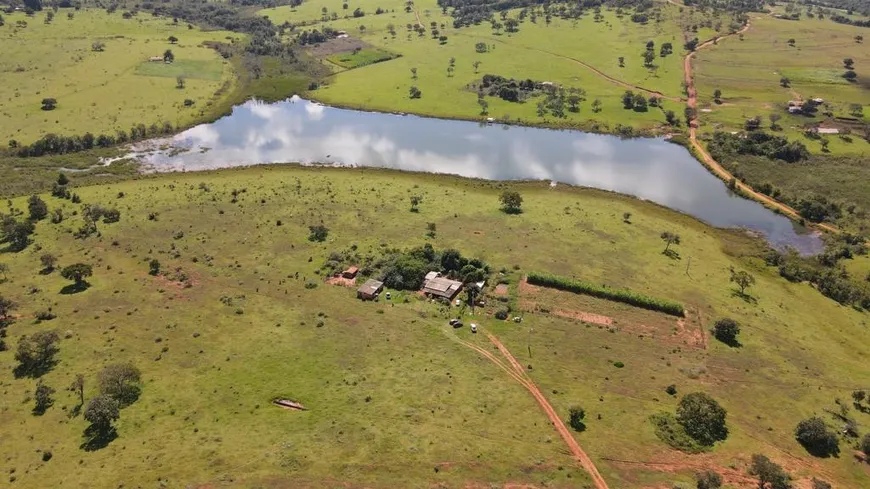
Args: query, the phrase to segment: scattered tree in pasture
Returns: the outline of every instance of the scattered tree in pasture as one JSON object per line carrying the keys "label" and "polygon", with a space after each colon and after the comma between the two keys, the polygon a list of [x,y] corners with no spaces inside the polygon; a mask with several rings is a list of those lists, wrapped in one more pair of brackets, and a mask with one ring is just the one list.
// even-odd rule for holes
{"label": "scattered tree in pasture", "polygon": [[522,208],[523,199],[520,193],[516,191],[504,190],[499,197],[500,202],[502,205],[502,209],[505,213],[512,214],[518,214],[522,212]]}
{"label": "scattered tree in pasture", "polygon": [[794,47],[796,43],[796,40],[793,38],[791,38],[787,40],[787,44],[792,47]]}
{"label": "scattered tree in pasture", "polygon": [[417,71],[418,71],[416,67],[411,67],[410,70],[412,75],[412,79],[417,79]]}
{"label": "scattered tree in pasture", "polygon": [[161,267],[159,260],[155,259],[151,259],[149,263],[149,275],[155,276],[160,275]]}
{"label": "scattered tree in pasture", "polygon": [[623,222],[630,224],[631,222],[632,213],[630,212],[624,212],[622,218],[623,216]]}
{"label": "scattered tree in pasture", "polygon": [[770,129],[773,130],[777,130],[780,128],[777,122],[781,119],[781,115],[776,113],[772,113],[768,115],[768,118],[770,122]]}
{"label": "scattered tree in pasture", "polygon": [[596,98],[592,103],[591,106],[592,110],[594,113],[598,113],[601,111],[602,107],[602,103],[600,99]]}
{"label": "scattered tree in pasture", "polygon": [[697,489],[717,489],[721,488],[722,482],[722,477],[716,472],[710,470],[706,470],[696,474],[696,485]]}
{"label": "scattered tree in pasture", "polygon": [[745,296],[745,290],[755,284],[755,280],[754,276],[743,270],[739,271],[736,270],[732,267],[730,270],[730,282],[734,283],[740,288],[739,293],[741,296]]}
{"label": "scattered tree in pasture", "polygon": [[722,91],[718,88],[714,90],[713,94],[714,102],[718,104],[722,104],[721,96],[722,98]]}
{"label": "scattered tree in pasture", "polygon": [[422,197],[417,195],[414,195],[410,197],[410,202],[411,206],[410,211],[415,213],[420,211],[418,207],[419,205],[422,201]]}
{"label": "scattered tree in pasture", "polygon": [[865,455],[866,457],[870,457],[870,433],[866,433],[861,440],[860,445],[859,445],[861,450]]}
{"label": "scattered tree in pasture", "polygon": [[54,357],[59,351],[57,344],[60,339],[59,335],[53,331],[40,331],[28,336],[25,335],[20,338],[16,352],[15,358],[19,363],[15,373],[19,376],[32,376],[37,377],[51,369],[55,362]]}
{"label": "scattered tree in pasture", "polygon": [[480,114],[483,115],[488,115],[488,109],[489,103],[483,98],[478,98],[478,103],[481,108],[481,110]]}
{"label": "scattered tree in pasture", "polygon": [[857,80],[857,73],[853,70],[848,70],[843,73],[843,78],[850,82],[853,82]]}
{"label": "scattered tree in pasture", "polygon": [[820,457],[827,457],[839,454],[839,441],[836,434],[827,427],[822,419],[818,417],[811,417],[798,423],[795,432],[795,438],[810,454]]}
{"label": "scattered tree in pasture", "polygon": [[572,406],[574,407],[569,408],[569,424],[575,431],[580,432],[585,431],[586,427],[584,421],[586,414],[585,410],[581,407],[577,406]]}
{"label": "scattered tree in pasture", "polygon": [[479,68],[481,64],[481,61],[477,60],[476,60],[472,63],[475,74],[476,74],[479,72]]}
{"label": "scattered tree in pasture", "polygon": [[84,390],[85,382],[83,374],[77,374],[75,378],[68,388],[70,391],[78,395],[79,401],[79,406],[84,405]]}
{"label": "scattered tree in pasture", "polygon": [[669,125],[674,126],[679,126],[680,123],[678,118],[673,110],[669,110],[665,112],[665,115],[666,121]]}
{"label": "scattered tree in pasture", "polygon": [[864,401],[867,396],[867,395],[866,391],[862,390],[857,390],[852,392],[852,397],[854,402],[859,404]]}
{"label": "scattered tree in pasture", "polygon": [[780,86],[784,88],[789,88],[790,86],[790,79],[784,76],[780,78]]}
{"label": "scattered tree in pasture", "polygon": [[740,331],[739,325],[735,320],[728,318],[723,318],[718,320],[714,323],[713,332],[714,337],[720,341],[730,346],[735,346],[739,345],[737,337]]}
{"label": "scattered tree in pasture", "polygon": [[486,43],[482,42],[477,42],[475,45],[475,51],[478,53],[486,53],[488,49]]}
{"label": "scattered tree in pasture", "polygon": [[666,247],[662,253],[667,254],[671,245],[674,244],[680,245],[680,236],[677,234],[669,231],[665,231],[661,233],[660,238],[666,243]]}
{"label": "scattered tree in pasture", "polygon": [[422,94],[421,90],[415,86],[411,86],[409,89],[409,98],[413,99],[417,99],[421,98]]}
{"label": "scattered tree in pasture", "polygon": [[33,413],[39,415],[43,414],[54,402],[52,396],[57,391],[40,380],[37,383],[34,394],[35,405],[33,409]]}
{"label": "scattered tree in pasture", "polygon": [[41,102],[41,109],[45,111],[47,111],[54,110],[57,106],[57,100],[54,98],[43,98]]}
{"label": "scattered tree in pasture", "polygon": [[128,406],[137,400],[141,392],[141,372],[131,363],[120,363],[106,366],[98,375],[98,379],[100,394],[110,397],[116,400],[121,407]]}
{"label": "scattered tree in pasture", "polygon": [[328,236],[329,230],[326,226],[321,224],[319,225],[309,226],[310,233],[308,239],[309,241],[316,242],[321,242],[325,241]]}
{"label": "scattered tree in pasture", "polygon": [[12,317],[12,312],[17,306],[15,302],[0,295],[0,328],[4,327],[11,321]]}
{"label": "scattered tree in pasture", "polygon": [[851,58],[844,58],[843,61],[843,65],[845,69],[850,70],[854,69],[854,60]]}
{"label": "scattered tree in pasture", "polygon": [[92,433],[97,437],[107,437],[114,431],[113,422],[119,419],[120,415],[120,406],[118,401],[107,395],[100,395],[90,400],[84,412],[84,419],[90,423]]}
{"label": "scattered tree in pasture", "polygon": [[50,272],[54,270],[57,263],[57,259],[54,255],[49,253],[45,253],[40,256],[40,262],[43,267],[43,271]]}
{"label": "scattered tree in pasture", "polygon": [[29,219],[36,221],[44,219],[48,214],[48,208],[45,202],[37,195],[32,195],[28,200]]}
{"label": "scattered tree in pasture", "polygon": [[175,44],[178,42],[178,38],[176,36],[172,35],[168,37],[168,42],[169,40],[170,44]]}
{"label": "scattered tree in pasture", "polygon": [[184,89],[186,85],[186,81],[184,77],[179,75],[176,79],[176,88],[179,89]]}
{"label": "scattered tree in pasture", "polygon": [[744,124],[744,129],[748,131],[753,131],[757,130],[761,128],[762,121],[761,116],[757,116],[747,119]]}
{"label": "scattered tree in pasture", "polygon": [[430,223],[427,223],[427,237],[431,238],[435,238],[437,229],[436,223]]}
{"label": "scattered tree in pasture", "polygon": [[620,68],[624,67],[625,65],[624,63],[625,59],[623,56],[619,56],[621,57],[618,57],[618,64]]}
{"label": "scattered tree in pasture", "polygon": [[0,225],[0,243],[4,242],[8,244],[9,250],[17,252],[25,249],[30,242],[30,237],[33,233],[35,229],[33,222],[29,220],[18,221],[10,216],[4,216]]}
{"label": "scattered tree in pasture", "polygon": [[754,454],[751,459],[751,463],[749,473],[759,478],[759,487],[767,489],[792,489],[791,478],[778,464],[771,461],[768,457],[758,454]]}
{"label": "scattered tree in pasture", "polygon": [[727,438],[728,430],[726,424],[727,411],[706,393],[696,392],[685,395],[679,402],[676,414],[677,421],[682,425],[688,435],[700,443],[708,446]]}
{"label": "scattered tree in pasture", "polygon": [[855,42],[860,44],[861,43],[862,43],[864,38],[863,37],[862,35],[856,35],[855,37],[854,35]]}
{"label": "scattered tree in pasture", "polygon": [[87,284],[85,279],[92,276],[93,270],[91,265],[82,263],[76,263],[66,267],[61,270],[61,276],[68,280],[72,280],[77,288]]}
{"label": "scattered tree in pasture", "polygon": [[163,55],[163,59],[165,63],[170,63],[174,62],[175,58],[174,54],[171,49],[166,49]]}

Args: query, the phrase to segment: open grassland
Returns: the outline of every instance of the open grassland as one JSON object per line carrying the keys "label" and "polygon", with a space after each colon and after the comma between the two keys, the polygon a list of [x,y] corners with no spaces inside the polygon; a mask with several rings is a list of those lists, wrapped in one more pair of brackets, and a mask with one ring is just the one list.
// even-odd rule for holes
{"label": "open grassland", "polygon": [[[0,45],[4,53],[0,61],[0,139],[4,143],[13,139],[25,145],[46,134],[80,135],[86,132],[113,134],[118,130],[128,131],[135,124],[143,123],[147,126],[167,122],[175,126],[184,126],[211,116],[215,105],[228,95],[234,85],[233,68],[213,50],[201,44],[207,41],[227,42],[227,37],[241,38],[240,34],[221,31],[205,32],[168,19],[142,14],[124,20],[121,10],[111,14],[95,9],[60,9],[50,24],[44,23],[47,10],[28,17],[23,13],[5,14],[5,26],[0,27]],[[170,48],[175,56],[175,63],[149,62],[149,57],[160,57]],[[41,110],[41,101],[45,98],[55,98],[58,106],[53,110]],[[185,77],[184,89],[176,88],[177,76]],[[179,38],[177,45],[168,41],[170,35]],[[103,43],[102,51],[94,50],[94,43]],[[194,106],[184,106],[185,99],[192,99]]]}
{"label": "open grassland", "polygon": [[[870,51],[865,43],[855,43],[854,36],[867,34],[864,28],[838,24],[826,19],[780,20],[768,15],[754,14],[751,18],[751,26],[741,39],[731,38],[714,47],[699,52],[694,61],[701,133],[709,133],[715,130],[740,131],[746,119],[760,115],[765,127],[769,126],[768,114],[780,114],[781,135],[803,142],[812,152],[821,152],[821,141],[808,139],[803,135],[806,128],[817,125],[827,119],[822,113],[829,110],[834,117],[852,117],[850,104],[860,104],[870,115]],[[857,133],[848,141],[835,135],[826,136],[832,155],[861,155],[870,153],[870,144]],[[790,100],[807,100],[816,97],[824,98],[825,103],[814,117],[788,114],[787,107]],[[843,78],[845,58],[853,58],[858,78],[856,82],[850,82]],[[716,89],[722,90],[722,104],[715,104],[713,94]],[[779,84],[783,76],[791,81],[789,89]],[[794,46],[789,45],[790,38],[795,40]]]}
{"label": "open grassland", "polygon": [[[621,98],[624,92],[635,86],[664,94],[664,108],[682,114],[682,76],[681,57],[684,35],[697,21],[689,11],[679,12],[677,5],[661,4],[661,22],[651,21],[645,25],[633,23],[627,15],[618,16],[614,10],[602,9],[602,19],[596,22],[591,11],[578,20],[553,17],[549,25],[541,15],[534,24],[528,18],[519,25],[519,32],[494,31],[488,23],[455,29],[451,15],[444,14],[433,0],[415,1],[413,12],[404,12],[404,2],[380,3],[373,1],[354,2],[344,11],[340,0],[313,0],[295,8],[287,6],[260,11],[275,23],[309,24],[296,30],[330,27],[347,32],[371,44],[402,55],[397,59],[335,74],[327,85],[309,96],[330,104],[386,111],[408,112],[450,118],[504,118],[524,124],[546,124],[606,130],[620,124],[649,130],[664,124],[663,110],[651,107],[646,113],[623,109]],[[565,119],[552,116],[538,117],[536,106],[540,98],[534,97],[522,103],[507,102],[497,97],[487,97],[488,113],[481,115],[475,85],[485,73],[521,80],[548,81],[567,88],[586,90],[586,101],[581,103],[578,112],[567,112]],[[655,43],[655,71],[644,67],[642,56],[649,40]],[[447,39],[443,44],[430,36],[432,22]],[[660,46],[667,42],[673,43],[674,53],[664,57],[659,56]],[[338,19],[321,22],[322,9],[338,15]],[[427,31],[422,37],[408,28],[419,22]],[[411,99],[408,92],[413,85],[422,91],[422,98]],[[358,7],[366,13],[365,17],[343,18]],[[596,114],[590,107],[595,99],[600,99],[603,109]],[[701,27],[696,36],[712,35],[713,30]],[[449,75],[447,71],[450,58],[455,58],[455,70]],[[486,53],[477,52],[476,43],[486,44]],[[384,14],[374,15],[377,6],[386,9]],[[715,26],[725,30],[728,24],[717,21]],[[396,36],[389,34],[388,25],[395,26]],[[618,57],[625,57],[623,68],[619,66]],[[519,11],[510,11],[508,17],[517,17]]]}
{"label": "open grassland", "polygon": [[[523,323],[496,321],[491,314],[504,303],[491,292],[473,320],[503,340],[564,419],[573,404],[587,409],[587,431],[574,434],[612,488],[668,487],[707,467],[725,472],[731,487],[753,487],[754,481],[739,478],[751,453],[765,453],[803,480],[814,474],[842,487],[862,487],[869,468],[855,461],[845,440],[840,458],[813,459],[793,440],[792,429],[800,419],[837,408],[833,401],[869,384],[867,314],[835,304],[804,284],[787,283],[753,257],[760,245],[741,234],[714,230],[689,217],[619,195],[536,183],[508,185],[525,196],[522,215],[500,212],[497,196],[505,184],[366,169],[343,170],[280,166],[197,174],[167,175],[74,190],[84,202],[118,208],[121,222],[99,225],[100,236],[74,240],[82,206],[44,196],[51,210],[61,206],[68,218],[60,224],[38,223],[34,243],[21,252],[0,254],[9,271],[0,291],[19,304],[7,341],[14,347],[20,335],[53,328],[61,333],[59,364],[41,378],[56,389],[56,404],[40,417],[31,414],[34,379],[13,377],[13,352],[0,352],[0,471],[9,487],[215,486],[254,487],[484,487],[516,483],[539,487],[583,487],[590,482],[528,392],[475,351],[454,340],[460,338],[493,350],[485,335],[450,329],[445,320],[459,313],[403,293],[377,303],[358,303],[352,289],[324,284],[315,273],[330,253],[355,246],[364,254],[427,243],[486,259],[509,285],[501,298],[525,313]],[[80,450],[85,421],[69,415],[77,399],[64,389],[79,372],[86,377],[85,398],[96,394],[95,375],[106,363],[131,360],[144,372],[141,400],[122,411],[117,438],[100,451]],[[680,394],[706,390],[728,410],[729,438],[711,452],[693,456],[673,452],[656,438],[648,416],[673,409],[676,401],[663,390],[674,383]],[[685,303],[686,320],[603,300],[523,285],[519,278],[532,269]],[[39,255],[55,253],[62,266],[81,261],[95,266],[90,288],[75,294],[58,293],[68,283],[55,272],[40,275]],[[711,320],[727,315],[742,323],[741,348],[730,348],[708,338]],[[728,281],[728,268],[748,269],[758,278],[748,301],[737,297]],[[166,273],[180,268],[189,278],[190,288],[147,274],[150,259],[158,259]],[[299,400],[309,411],[286,411],[269,404],[277,396]],[[322,223],[331,230],[325,243],[308,242],[308,227]],[[682,235],[669,258],[659,236],[665,229]],[[36,324],[33,313],[50,308],[57,319]],[[409,196],[422,196],[419,212],[409,212]],[[853,412],[865,433],[870,415]],[[592,313],[613,319],[609,326],[594,323]],[[436,237],[426,238],[427,222],[437,225]],[[44,463],[38,450],[51,450],[53,457]],[[24,197],[10,205],[26,209]]]}

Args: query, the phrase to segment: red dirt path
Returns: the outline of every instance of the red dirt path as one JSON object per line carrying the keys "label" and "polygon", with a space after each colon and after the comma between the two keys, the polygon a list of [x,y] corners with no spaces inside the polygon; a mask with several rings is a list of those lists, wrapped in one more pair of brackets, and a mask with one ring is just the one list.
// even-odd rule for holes
{"label": "red dirt path", "polygon": [[610,489],[592,461],[572,435],[552,406],[527,374],[522,366],[502,343],[492,334],[486,333],[487,337],[498,349],[502,355],[508,362],[510,368],[494,355],[488,351],[469,342],[456,338],[460,343],[478,352],[491,361],[522,385],[533,395],[565,442],[571,452],[581,465],[592,478],[597,489]]}

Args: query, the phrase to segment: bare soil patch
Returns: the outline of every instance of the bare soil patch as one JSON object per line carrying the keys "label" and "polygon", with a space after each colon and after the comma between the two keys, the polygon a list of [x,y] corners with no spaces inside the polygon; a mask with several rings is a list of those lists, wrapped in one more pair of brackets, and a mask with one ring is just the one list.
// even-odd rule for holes
{"label": "bare soil patch", "polygon": [[349,37],[344,38],[335,38],[312,46],[307,49],[309,53],[316,57],[325,57],[330,55],[339,53],[352,52],[356,49],[363,49],[371,46],[360,39]]}
{"label": "bare soil patch", "polygon": [[356,277],[348,279],[339,275],[340,276],[334,276],[326,279],[326,283],[332,285],[336,285],[348,287],[353,287],[356,283]]}

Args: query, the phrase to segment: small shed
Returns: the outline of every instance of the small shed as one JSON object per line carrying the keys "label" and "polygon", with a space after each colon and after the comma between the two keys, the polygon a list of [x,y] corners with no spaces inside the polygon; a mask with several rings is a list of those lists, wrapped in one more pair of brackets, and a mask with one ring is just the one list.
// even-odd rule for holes
{"label": "small shed", "polygon": [[348,279],[352,279],[356,277],[360,269],[356,266],[352,266],[342,272],[342,277]]}
{"label": "small shed", "polygon": [[160,56],[153,56],[149,58],[150,63],[151,62],[162,62],[164,61],[164,57]]}
{"label": "small shed", "polygon": [[357,295],[358,298],[364,300],[372,300],[376,299],[379,294],[383,289],[384,284],[380,281],[373,279],[368,279],[362,286],[358,288]]}

